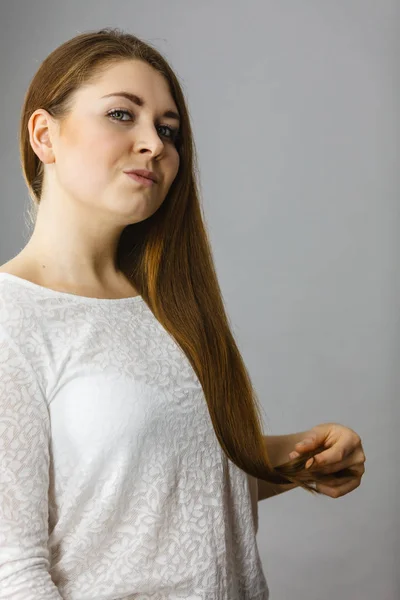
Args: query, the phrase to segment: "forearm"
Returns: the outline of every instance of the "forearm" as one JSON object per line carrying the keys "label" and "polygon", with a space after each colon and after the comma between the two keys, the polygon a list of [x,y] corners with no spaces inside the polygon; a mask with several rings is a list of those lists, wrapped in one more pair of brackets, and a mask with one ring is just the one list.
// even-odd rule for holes
{"label": "forearm", "polygon": [[[304,439],[307,432],[300,432],[298,433],[275,436],[264,436],[264,440],[271,463],[274,467],[285,463],[289,461],[289,453],[293,451],[295,444]],[[261,479],[258,479],[258,501],[259,501],[269,498],[298,487],[298,484],[294,483],[288,484],[278,484],[267,482]]]}

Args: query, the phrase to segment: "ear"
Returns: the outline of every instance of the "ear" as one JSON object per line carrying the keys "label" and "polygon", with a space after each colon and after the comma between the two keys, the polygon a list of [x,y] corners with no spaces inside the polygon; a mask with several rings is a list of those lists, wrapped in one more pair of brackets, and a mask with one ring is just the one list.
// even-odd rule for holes
{"label": "ear", "polygon": [[55,162],[55,155],[53,145],[53,141],[55,129],[55,124],[50,114],[45,109],[37,109],[31,116],[28,123],[29,137],[32,148],[40,160],[45,164],[50,164]]}

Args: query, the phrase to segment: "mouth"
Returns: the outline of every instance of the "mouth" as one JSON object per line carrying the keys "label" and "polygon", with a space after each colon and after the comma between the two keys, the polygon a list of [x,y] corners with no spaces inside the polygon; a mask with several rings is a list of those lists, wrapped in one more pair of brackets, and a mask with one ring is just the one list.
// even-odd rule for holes
{"label": "mouth", "polygon": [[131,169],[133,170],[125,171],[125,173],[130,174],[135,174],[142,177],[149,179],[155,182],[156,184],[158,181],[158,179],[156,175],[153,171],[145,169]]}
{"label": "mouth", "polygon": [[157,184],[156,183],[155,181],[151,179],[135,173],[131,172],[127,173],[126,173],[128,177],[140,184],[146,187],[150,187]]}

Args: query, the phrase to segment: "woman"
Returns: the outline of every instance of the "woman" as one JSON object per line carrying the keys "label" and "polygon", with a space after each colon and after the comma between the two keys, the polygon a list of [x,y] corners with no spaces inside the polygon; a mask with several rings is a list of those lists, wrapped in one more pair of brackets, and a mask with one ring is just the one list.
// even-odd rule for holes
{"label": "woman", "polygon": [[[23,173],[33,203],[31,214],[34,231],[23,251],[0,268],[0,465],[0,598],[91,600],[144,599],[267,600],[269,593],[257,549],[257,500],[300,486],[311,493],[323,493],[323,469],[305,469],[306,459],[326,455],[327,472],[342,474],[342,495],[359,485],[365,459],[358,434],[338,424],[319,425],[308,432],[309,442],[289,461],[288,453],[307,432],[288,436],[263,436],[258,402],[229,326],[200,209],[192,134],[182,89],[170,66],[157,50],[132,35],[109,29],[77,35],[52,52],[41,65],[27,91],[21,117],[20,146]],[[338,489],[328,476],[325,491]]]}

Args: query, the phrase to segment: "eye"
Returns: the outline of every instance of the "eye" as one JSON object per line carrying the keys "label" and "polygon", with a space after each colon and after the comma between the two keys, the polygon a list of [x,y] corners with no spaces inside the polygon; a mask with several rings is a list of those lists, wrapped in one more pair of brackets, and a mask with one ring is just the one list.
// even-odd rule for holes
{"label": "eye", "polygon": [[[176,143],[179,133],[179,129],[166,125],[160,125],[159,128],[164,129],[169,133],[162,135],[166,138]],[[126,123],[130,121],[119,119],[115,115],[121,114],[130,116],[132,118],[133,116],[131,112],[123,109],[116,109],[106,114],[114,121],[117,122]]]}
{"label": "eye", "polygon": [[129,111],[120,109],[116,109],[106,114],[114,121],[127,122],[120,119],[118,119],[113,115],[120,114],[124,114],[128,115],[132,117],[132,115]]}

